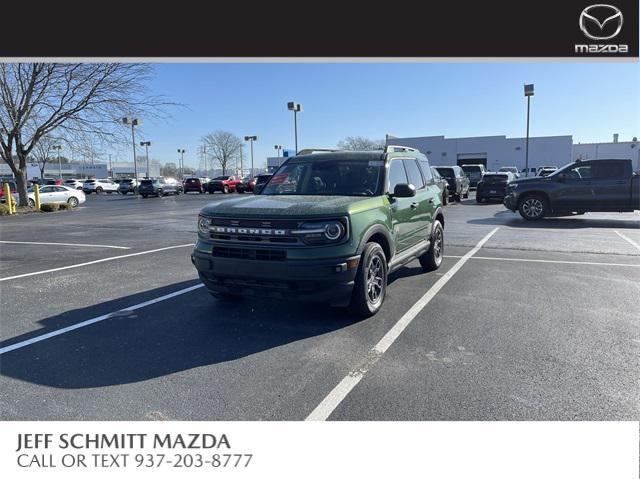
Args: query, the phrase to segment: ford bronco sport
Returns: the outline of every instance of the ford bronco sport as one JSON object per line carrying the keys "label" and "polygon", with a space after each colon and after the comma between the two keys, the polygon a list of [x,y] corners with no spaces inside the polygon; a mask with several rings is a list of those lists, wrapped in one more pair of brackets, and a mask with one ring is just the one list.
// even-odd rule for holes
{"label": "ford bronco sport", "polygon": [[347,308],[354,314],[367,317],[376,313],[384,301],[389,273],[417,258],[425,271],[438,269],[443,261],[444,220],[440,190],[434,182],[427,158],[415,149],[388,145],[384,151],[349,152],[339,151],[297,155],[287,160],[255,196],[214,202],[202,208],[198,220],[198,237],[192,259],[202,281],[213,296],[221,299],[240,296],[254,296],[315,301]]}

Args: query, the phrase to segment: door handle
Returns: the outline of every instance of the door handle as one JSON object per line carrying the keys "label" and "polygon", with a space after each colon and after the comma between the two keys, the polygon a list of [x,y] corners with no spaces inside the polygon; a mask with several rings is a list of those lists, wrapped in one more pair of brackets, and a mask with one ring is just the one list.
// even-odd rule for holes
{"label": "door handle", "polygon": [[410,207],[413,209],[417,209],[417,208],[419,204],[420,203],[414,202],[412,203],[411,203]]}

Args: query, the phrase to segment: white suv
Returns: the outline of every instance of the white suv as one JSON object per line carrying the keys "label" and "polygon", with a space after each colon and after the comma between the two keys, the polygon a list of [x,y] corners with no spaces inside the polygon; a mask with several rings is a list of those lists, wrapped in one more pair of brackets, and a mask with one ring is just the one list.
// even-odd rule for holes
{"label": "white suv", "polygon": [[90,179],[85,181],[82,188],[83,192],[87,194],[94,192],[98,194],[105,192],[110,194],[118,191],[118,184],[109,179]]}
{"label": "white suv", "polygon": [[83,182],[77,179],[68,179],[64,181],[64,186],[68,186],[68,187],[80,190],[84,189],[83,188]]}

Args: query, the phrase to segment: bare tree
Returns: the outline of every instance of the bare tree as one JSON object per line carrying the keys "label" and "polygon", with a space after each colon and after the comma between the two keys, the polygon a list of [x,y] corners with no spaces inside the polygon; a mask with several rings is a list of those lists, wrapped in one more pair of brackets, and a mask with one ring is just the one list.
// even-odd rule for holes
{"label": "bare tree", "polygon": [[243,147],[243,143],[241,139],[233,133],[219,130],[205,135],[201,138],[201,142],[206,146],[208,155],[218,162],[222,170],[224,176],[228,167],[232,162],[236,162],[240,155]]}
{"label": "bare tree", "polygon": [[385,145],[385,140],[374,140],[367,138],[359,136],[348,136],[343,140],[338,143],[338,148],[345,150],[359,151],[382,150]]}
{"label": "bare tree", "polygon": [[31,156],[37,161],[40,172],[40,176],[43,180],[44,176],[44,172],[46,165],[50,160],[54,152],[54,145],[57,145],[57,140],[49,136],[44,136],[36,144],[33,150]]}
{"label": "bare tree", "polygon": [[146,85],[154,69],[148,64],[88,63],[65,64],[54,63],[0,63],[0,156],[10,167],[15,177],[21,206],[27,205],[26,178],[27,159],[41,139],[54,130],[67,137],[79,135],[90,136],[96,141],[113,142],[126,132],[118,121],[124,116],[138,115],[147,118],[157,118],[163,116],[163,107],[170,104],[160,97],[148,95]]}

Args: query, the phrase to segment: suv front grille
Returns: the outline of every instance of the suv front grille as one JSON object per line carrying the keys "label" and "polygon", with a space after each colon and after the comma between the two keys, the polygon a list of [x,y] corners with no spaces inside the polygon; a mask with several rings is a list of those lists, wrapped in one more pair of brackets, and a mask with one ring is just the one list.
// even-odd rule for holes
{"label": "suv front grille", "polygon": [[[298,229],[303,222],[302,220],[266,220],[244,219],[218,218],[213,217],[211,221],[211,227],[210,238],[218,241],[239,242],[267,244],[292,245],[301,245],[303,244],[299,237],[288,234],[261,234],[255,230],[283,230],[287,231]],[[229,228],[232,231],[215,231],[215,227]],[[244,229],[248,231],[236,231],[239,229]]]}
{"label": "suv front grille", "polygon": [[271,261],[283,261],[287,259],[286,251],[282,250],[257,249],[241,248],[219,247],[214,247],[212,252],[213,256],[225,258],[229,258],[250,260]]}

